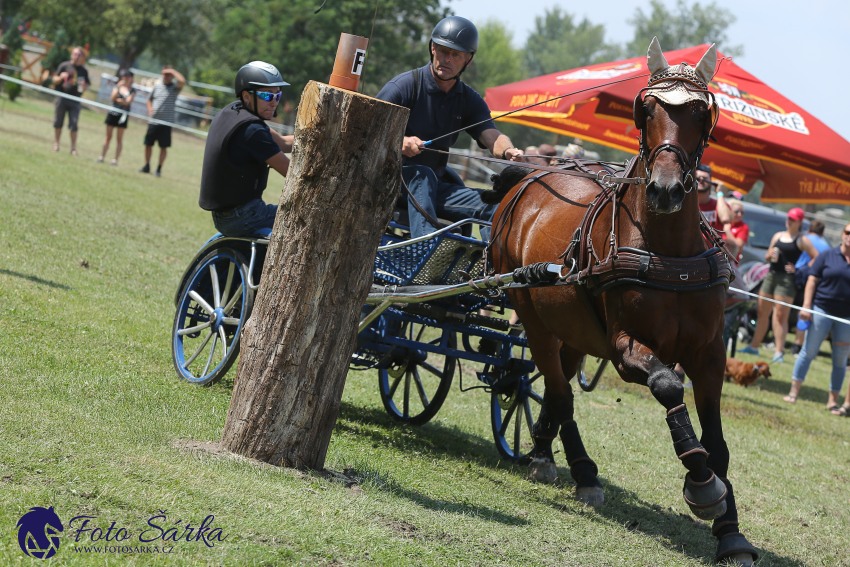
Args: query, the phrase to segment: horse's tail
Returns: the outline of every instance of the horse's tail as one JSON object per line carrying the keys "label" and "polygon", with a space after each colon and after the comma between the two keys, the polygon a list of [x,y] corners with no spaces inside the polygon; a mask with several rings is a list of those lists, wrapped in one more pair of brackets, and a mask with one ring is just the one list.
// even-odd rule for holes
{"label": "horse's tail", "polygon": [[482,201],[487,204],[498,204],[511,189],[522,179],[534,170],[529,168],[511,165],[505,168],[502,172],[491,175],[491,180],[493,183],[493,191],[484,191],[481,195]]}

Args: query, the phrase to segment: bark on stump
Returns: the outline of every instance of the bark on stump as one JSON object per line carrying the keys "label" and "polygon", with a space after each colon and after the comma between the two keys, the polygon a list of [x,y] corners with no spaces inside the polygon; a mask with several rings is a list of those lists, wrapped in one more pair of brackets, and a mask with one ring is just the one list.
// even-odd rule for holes
{"label": "bark on stump", "polygon": [[242,333],[241,352],[232,400],[223,432],[222,445],[230,451],[281,466],[322,469],[337,415],[350,359],[355,347],[359,314],[371,284],[376,249],[389,220],[400,187],[402,139],[409,109],[311,81],[305,88],[297,112],[295,142],[253,312]]}

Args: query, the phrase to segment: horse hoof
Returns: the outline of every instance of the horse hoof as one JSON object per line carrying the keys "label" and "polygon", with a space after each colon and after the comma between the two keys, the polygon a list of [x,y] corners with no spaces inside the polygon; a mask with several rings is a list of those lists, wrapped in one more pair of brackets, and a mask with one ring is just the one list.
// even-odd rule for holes
{"label": "horse hoof", "polygon": [[727,557],[721,564],[725,566],[744,567],[752,567],[754,564],[753,556],[749,553],[737,553]]}
{"label": "horse hoof", "polygon": [[529,471],[528,475],[529,479],[537,482],[549,484],[553,483],[558,479],[558,475],[555,463],[547,459],[535,458],[529,466]]}
{"label": "horse hoof", "polygon": [[595,486],[597,487],[576,487],[576,499],[587,505],[595,508],[604,505],[604,493],[602,487]]}
{"label": "horse hoof", "polygon": [[689,474],[686,475],[683,490],[683,497],[694,515],[703,520],[709,521],[721,517],[727,510],[726,498],[727,494],[727,489],[724,483],[712,472],[711,477],[706,481],[699,483],[692,481]]}

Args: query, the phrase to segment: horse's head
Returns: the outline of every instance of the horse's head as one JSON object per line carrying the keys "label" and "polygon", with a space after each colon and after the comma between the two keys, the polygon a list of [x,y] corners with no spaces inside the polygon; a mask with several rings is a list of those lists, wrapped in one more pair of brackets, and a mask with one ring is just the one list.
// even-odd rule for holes
{"label": "horse's head", "polygon": [[672,213],[680,210],[686,194],[696,185],[695,171],[717,118],[717,105],[707,86],[715,71],[717,60],[716,47],[712,45],[694,68],[685,63],[670,66],[662,52],[658,41],[655,37],[650,44],[647,57],[648,67],[651,74],[647,87],[640,91],[634,101],[635,124],[641,132],[641,153],[648,180],[646,192],[651,207],[658,213]]}

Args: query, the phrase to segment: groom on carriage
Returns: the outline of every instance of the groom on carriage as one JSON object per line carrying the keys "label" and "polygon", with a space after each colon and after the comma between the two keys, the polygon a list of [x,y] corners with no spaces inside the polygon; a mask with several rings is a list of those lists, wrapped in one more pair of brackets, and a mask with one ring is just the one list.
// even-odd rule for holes
{"label": "groom on carriage", "polygon": [[[481,199],[479,190],[466,187],[461,179],[448,165],[448,151],[465,127],[481,148],[487,148],[495,157],[523,162],[522,151],[514,147],[509,138],[498,131],[490,118],[490,110],[480,95],[460,80],[460,76],[472,60],[478,48],[478,32],[473,23],[463,17],[451,16],[438,23],[431,35],[429,64],[397,76],[388,82],[377,95],[378,99],[409,108],[410,112],[403,143],[403,178],[407,191],[407,209],[409,214],[411,238],[416,238],[430,233],[439,227],[435,218],[440,217],[454,221],[472,218],[490,222],[497,208],[496,204],[486,204]],[[489,240],[489,228],[482,227],[481,232],[483,240]],[[431,144],[425,141],[439,139],[441,145]]]}

